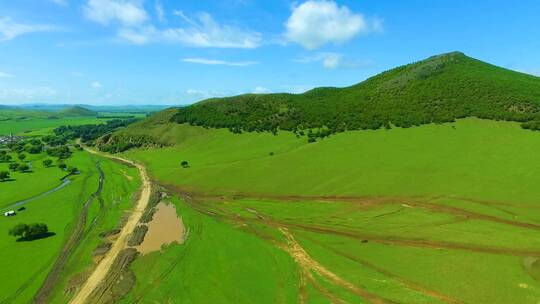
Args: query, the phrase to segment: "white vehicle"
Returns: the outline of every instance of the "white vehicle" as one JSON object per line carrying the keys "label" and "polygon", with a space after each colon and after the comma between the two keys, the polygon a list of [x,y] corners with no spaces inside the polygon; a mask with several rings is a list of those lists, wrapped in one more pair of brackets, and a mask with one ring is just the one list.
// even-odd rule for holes
{"label": "white vehicle", "polygon": [[8,217],[17,215],[16,214],[16,212],[12,210],[6,212],[5,211],[4,216]]}

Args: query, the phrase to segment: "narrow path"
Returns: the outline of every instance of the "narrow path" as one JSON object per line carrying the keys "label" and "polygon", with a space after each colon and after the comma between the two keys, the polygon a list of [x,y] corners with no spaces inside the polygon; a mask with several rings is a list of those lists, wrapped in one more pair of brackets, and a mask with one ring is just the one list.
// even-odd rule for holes
{"label": "narrow path", "polygon": [[91,294],[99,285],[103,281],[111,267],[121,251],[127,247],[127,241],[129,236],[133,231],[137,225],[147,206],[151,195],[151,183],[145,167],[132,161],[117,156],[107,155],[88,148],[84,147],[87,152],[111,159],[120,161],[134,166],[138,168],[142,182],[142,187],[140,196],[132,212],[112,246],[105,256],[95,268],[74,298],[69,302],[73,304],[81,304],[86,302]]}

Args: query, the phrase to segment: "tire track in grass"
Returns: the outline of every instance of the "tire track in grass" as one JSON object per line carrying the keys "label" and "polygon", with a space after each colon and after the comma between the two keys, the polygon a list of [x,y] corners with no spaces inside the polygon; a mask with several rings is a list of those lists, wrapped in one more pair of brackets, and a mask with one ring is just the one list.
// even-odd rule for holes
{"label": "tire track in grass", "polygon": [[328,269],[312,258],[296,240],[287,228],[280,227],[279,230],[285,237],[287,241],[287,245],[281,248],[290,254],[303,271],[307,274],[309,279],[309,273],[313,272],[337,286],[341,287],[357,295],[369,303],[378,304],[397,303],[393,301],[379,296],[367,291],[364,289],[342,278]]}
{"label": "tire track in grass", "polygon": [[[237,217],[249,222],[263,223],[267,225],[277,228],[283,227],[293,229],[298,229],[317,233],[338,235],[359,240],[368,240],[387,245],[414,247],[439,249],[460,250],[474,252],[526,257],[540,257],[540,249],[518,249],[502,247],[488,246],[479,245],[464,243],[450,242],[424,239],[408,238],[392,235],[377,235],[342,229],[338,230],[323,226],[315,225],[310,225],[294,222],[273,219],[269,217],[262,218],[257,216],[257,218],[241,216],[237,215]],[[224,214],[216,214],[207,203],[202,202],[189,204],[195,209],[206,214],[214,216],[219,216],[232,219],[230,215]]]}
{"label": "tire track in grass", "polygon": [[435,298],[449,304],[463,304],[464,302],[452,298],[432,289],[430,289],[391,272],[383,268],[377,266],[365,260],[339,250],[320,241],[314,239],[303,234],[301,237],[314,243],[321,247],[326,249],[336,254],[361,265],[364,267],[371,269],[383,275],[392,279],[396,280],[408,288],[422,293],[423,294],[430,297]]}

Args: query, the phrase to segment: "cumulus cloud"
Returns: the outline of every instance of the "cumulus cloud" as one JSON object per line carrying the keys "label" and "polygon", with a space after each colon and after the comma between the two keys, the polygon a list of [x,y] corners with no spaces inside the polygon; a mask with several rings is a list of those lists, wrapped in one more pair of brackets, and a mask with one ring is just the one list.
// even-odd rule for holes
{"label": "cumulus cloud", "polygon": [[148,18],[148,14],[142,6],[139,1],[113,0],[88,0],[83,9],[86,18],[97,23],[104,25],[108,25],[114,22],[117,22],[124,26],[135,26],[143,24]]}
{"label": "cumulus cloud", "polygon": [[95,89],[99,89],[103,87],[101,83],[97,81],[95,81],[91,83],[91,87]]}
{"label": "cumulus cloud", "polygon": [[186,58],[182,59],[183,62],[207,65],[217,65],[236,66],[248,66],[258,64],[258,62],[252,61],[229,61],[212,59],[204,58]]}
{"label": "cumulus cloud", "polygon": [[10,73],[2,72],[0,70],[0,78],[12,78],[15,76],[11,74]]}
{"label": "cumulus cloud", "polygon": [[14,21],[9,17],[0,18],[0,42],[11,40],[19,36],[26,34],[38,32],[44,32],[53,31],[57,29],[56,27],[48,25],[44,25],[28,24],[18,23]]}
{"label": "cumulus cloud", "polygon": [[350,40],[361,33],[366,33],[372,31],[382,31],[382,22],[379,18],[372,22],[368,22],[364,16],[353,12],[347,6],[338,6],[337,2],[326,0],[310,0],[294,7],[291,15],[286,23],[286,31],[285,36],[288,41],[297,43],[310,50],[316,49],[328,43],[343,43]]}

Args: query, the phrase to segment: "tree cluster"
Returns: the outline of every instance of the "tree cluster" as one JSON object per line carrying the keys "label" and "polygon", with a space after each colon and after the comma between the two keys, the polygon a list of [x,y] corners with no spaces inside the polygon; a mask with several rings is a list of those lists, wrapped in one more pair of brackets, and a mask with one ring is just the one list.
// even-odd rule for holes
{"label": "tree cluster", "polygon": [[139,119],[131,118],[129,119],[116,119],[108,121],[103,124],[93,124],[73,126],[61,126],[55,129],[54,132],[56,136],[67,140],[70,139],[80,138],[82,142],[87,143],[93,142],[100,137],[119,129],[125,127]]}

